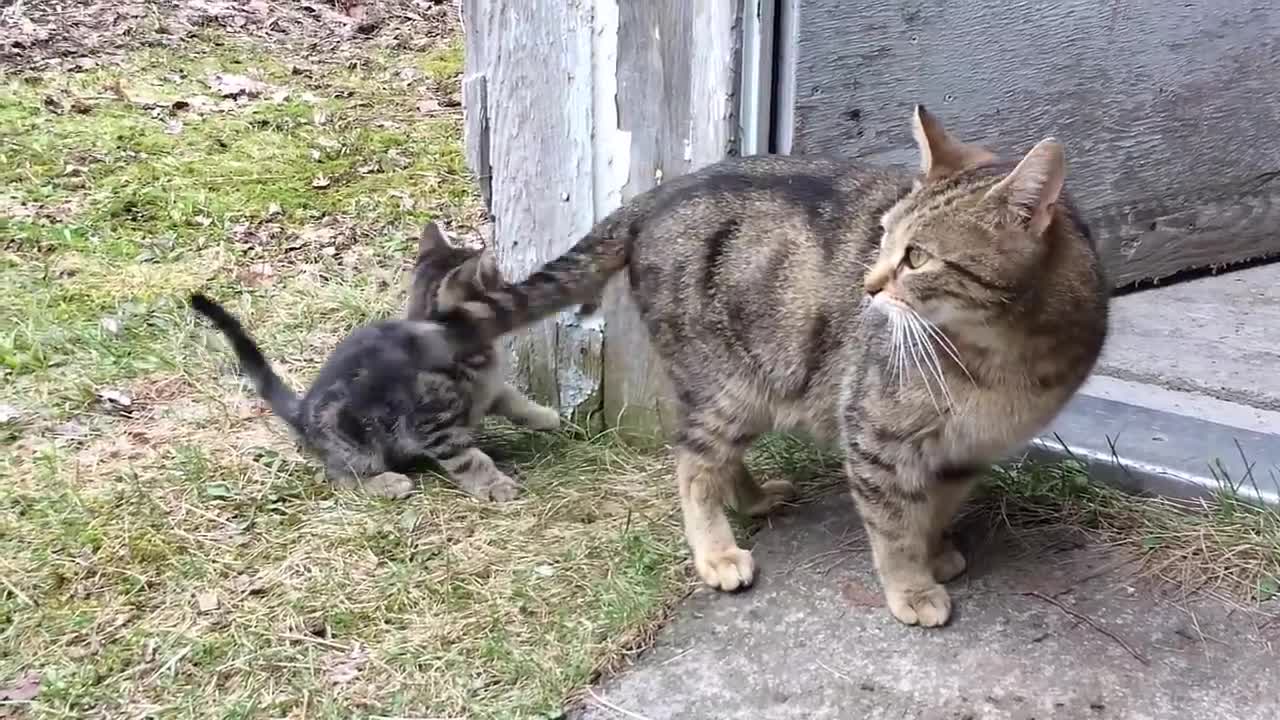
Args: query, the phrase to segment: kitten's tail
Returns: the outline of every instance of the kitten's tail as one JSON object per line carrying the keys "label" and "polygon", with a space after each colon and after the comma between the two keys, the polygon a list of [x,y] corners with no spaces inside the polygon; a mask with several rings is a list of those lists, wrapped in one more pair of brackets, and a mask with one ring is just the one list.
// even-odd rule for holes
{"label": "kitten's tail", "polygon": [[435,315],[431,320],[443,324],[456,354],[464,354],[486,346],[505,333],[531,324],[569,306],[582,305],[582,315],[596,311],[603,290],[608,280],[628,264],[633,240],[638,231],[642,209],[633,203],[617,210],[600,221],[566,253],[548,263],[524,280],[487,293],[483,297],[456,305]]}
{"label": "kitten's tail", "polygon": [[247,334],[239,320],[215,302],[200,293],[190,296],[190,303],[193,309],[207,318],[228,338],[238,358],[242,372],[253,381],[259,393],[267,402],[275,414],[287,422],[299,432],[303,432],[299,410],[299,397],[289,388],[275,372],[253,339]]}

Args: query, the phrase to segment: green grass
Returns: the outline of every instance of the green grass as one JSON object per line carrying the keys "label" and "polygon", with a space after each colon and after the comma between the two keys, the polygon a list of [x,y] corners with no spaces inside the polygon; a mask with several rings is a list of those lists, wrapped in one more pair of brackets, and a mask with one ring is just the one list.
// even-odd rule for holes
{"label": "green grass", "polygon": [[[323,63],[295,73],[292,55],[227,35],[207,34],[174,50],[138,49],[119,66],[76,74],[0,76],[0,402],[19,415],[0,429],[0,686],[32,670],[41,678],[29,715],[42,718],[146,716],[188,718],[424,716],[493,718],[555,716],[567,696],[650,631],[689,583],[668,462],[601,437],[532,434],[497,428],[487,445],[522,480],[523,498],[505,506],[476,502],[429,475],[420,494],[397,504],[333,490],[239,380],[224,341],[192,316],[183,303],[190,290],[207,289],[241,315],[285,376],[300,386],[351,326],[400,311],[417,225],[430,218],[462,231],[480,221],[478,203],[460,151],[460,113],[429,99],[455,90],[463,56],[456,37],[418,53],[366,48],[355,63]],[[246,74],[271,86],[261,97],[225,104],[207,82],[217,72]],[[123,415],[98,402],[103,390],[121,391],[134,401]]]}
{"label": "green grass", "polygon": [[[121,67],[78,75],[8,78],[0,85],[0,260],[6,280],[0,294],[0,368],[5,380],[4,401],[66,413],[81,410],[101,383],[180,369],[186,359],[186,315],[176,303],[189,290],[212,282],[234,291],[236,272],[258,262],[317,263],[319,272],[345,273],[341,254],[355,246],[381,267],[398,267],[409,256],[411,227],[433,217],[465,221],[474,215],[473,191],[461,152],[457,117],[417,117],[403,87],[387,82],[398,66],[421,62],[445,73],[453,60],[436,52],[395,59],[399,65],[368,63],[357,69],[334,68],[297,78],[271,57],[242,46],[206,40],[207,53],[142,52]],[[278,90],[270,96],[204,111],[213,92],[206,81],[215,72],[249,72]],[[102,319],[119,321],[120,334],[104,332]],[[373,315],[395,306],[386,298],[368,309]]]}

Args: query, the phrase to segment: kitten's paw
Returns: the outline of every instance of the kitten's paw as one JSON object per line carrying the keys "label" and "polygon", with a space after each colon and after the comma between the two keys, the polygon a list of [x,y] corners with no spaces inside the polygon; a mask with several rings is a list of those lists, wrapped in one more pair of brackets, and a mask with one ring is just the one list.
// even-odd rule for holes
{"label": "kitten's paw", "polygon": [[945,588],[941,584],[922,589],[891,589],[886,591],[886,598],[889,609],[896,619],[907,625],[919,625],[925,627],[936,627],[946,624],[951,614],[951,600]]}
{"label": "kitten's paw", "polygon": [[760,486],[760,496],[751,504],[743,509],[744,513],[750,516],[757,517],[763,516],[772,512],[780,505],[796,495],[796,488],[792,482],[780,479],[767,481]]}
{"label": "kitten's paw", "polygon": [[366,493],[374,496],[392,499],[401,499],[411,494],[415,487],[413,481],[403,474],[392,472],[386,472],[362,481],[361,486]]}
{"label": "kitten's paw", "polygon": [[489,485],[489,495],[492,500],[496,502],[507,502],[515,499],[518,495],[518,485],[514,480],[505,475],[501,475]]}
{"label": "kitten's paw", "polygon": [[751,586],[754,578],[754,563],[750,552],[736,547],[732,547],[726,550],[701,554],[695,552],[695,567],[702,580],[710,587],[727,592]]}
{"label": "kitten's paw", "polygon": [[965,557],[950,540],[945,540],[939,553],[931,559],[931,569],[934,579],[940,583],[946,583],[960,576],[967,569],[967,562]]}
{"label": "kitten's paw", "polygon": [[463,491],[479,500],[486,501],[505,502],[515,499],[518,494],[518,487],[515,481],[506,475],[496,471],[492,476],[461,481],[460,486]]}
{"label": "kitten's paw", "polygon": [[526,426],[532,429],[543,431],[553,431],[559,429],[561,424],[561,419],[559,413],[555,410],[551,408],[542,406],[536,406],[531,408],[526,418]]}

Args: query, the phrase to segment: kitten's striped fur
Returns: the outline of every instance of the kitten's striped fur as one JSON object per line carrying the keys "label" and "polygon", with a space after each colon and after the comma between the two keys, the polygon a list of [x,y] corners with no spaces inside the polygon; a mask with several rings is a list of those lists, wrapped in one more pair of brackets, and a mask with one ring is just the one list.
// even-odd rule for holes
{"label": "kitten's striped fur", "polygon": [[755,437],[772,428],[802,428],[843,446],[852,494],[866,525],[891,612],[906,624],[941,625],[952,611],[943,583],[962,572],[966,561],[946,537],[947,524],[987,465],[1026,441],[1049,422],[1091,371],[1105,339],[1109,290],[1092,239],[1062,191],[1065,167],[1061,145],[1047,138],[1014,166],[982,149],[954,141],[922,107],[913,121],[922,159],[918,174],[823,157],[751,157],[726,160],[641,194],[603,220],[571,250],[522,281],[438,315],[458,344],[480,344],[573,304],[594,303],[609,277],[626,267],[636,303],[673,383],[678,407],[677,470],[686,531],[701,579],[726,591],[751,584],[755,571],[750,553],[737,547],[722,506],[730,502],[749,512],[765,512],[790,491],[788,482],[755,483],[743,463],[743,454]]}
{"label": "kitten's striped fur", "polygon": [[196,293],[191,299],[192,308],[212,321],[230,341],[241,367],[276,414],[290,425],[306,448],[323,460],[332,483],[396,499],[411,493],[415,485],[406,474],[427,458],[435,460],[462,490],[478,498],[504,501],[516,497],[518,488],[475,443],[475,431],[487,413],[496,413],[533,428],[554,429],[560,424],[557,412],[532,402],[506,382],[493,342],[455,354],[440,326],[424,321],[431,312],[501,286],[502,280],[491,253],[453,247],[433,222],[422,230],[405,317],[368,324],[352,331],[330,355],[302,397],[286,386],[236,317],[207,297]]}

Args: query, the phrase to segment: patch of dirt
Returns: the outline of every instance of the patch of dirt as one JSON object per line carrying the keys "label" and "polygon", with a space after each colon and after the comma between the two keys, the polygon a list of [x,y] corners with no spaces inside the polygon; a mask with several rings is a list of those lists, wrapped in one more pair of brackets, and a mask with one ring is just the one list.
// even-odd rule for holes
{"label": "patch of dirt", "polygon": [[27,71],[91,69],[138,47],[176,47],[189,37],[207,29],[220,29],[235,35],[251,36],[289,47],[318,63],[346,62],[363,46],[417,50],[429,49],[456,27],[460,0],[12,0],[0,13],[0,68]]}

